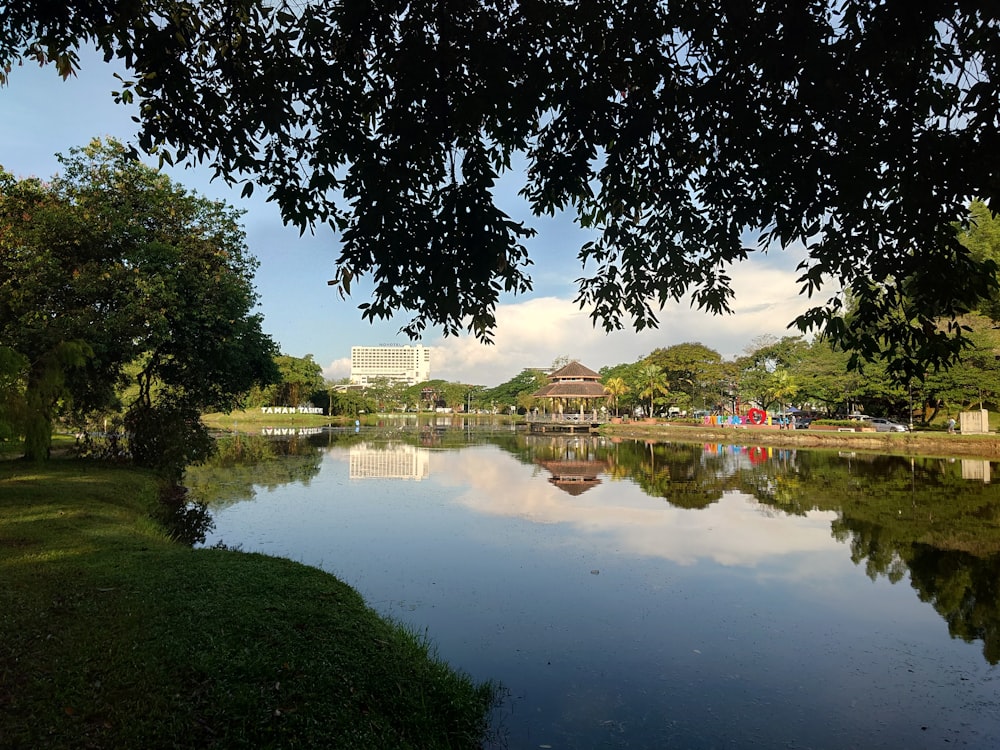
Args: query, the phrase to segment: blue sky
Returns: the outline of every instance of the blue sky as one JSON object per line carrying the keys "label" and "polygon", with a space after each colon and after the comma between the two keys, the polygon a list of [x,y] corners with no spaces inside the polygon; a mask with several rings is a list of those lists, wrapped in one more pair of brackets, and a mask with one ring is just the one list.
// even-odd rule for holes
{"label": "blue sky", "polygon": [[[744,263],[732,270],[736,295],[733,315],[717,317],[694,311],[687,304],[671,305],[660,314],[661,328],[640,333],[628,330],[606,335],[572,301],[576,294],[575,279],[585,274],[575,256],[585,237],[568,216],[532,218],[516,197],[519,174],[503,180],[501,201],[508,213],[540,230],[528,245],[534,264],[530,269],[535,287],[530,294],[501,300],[494,346],[483,346],[470,336],[443,338],[438,331],[428,331],[422,342],[432,349],[432,377],[491,386],[506,381],[526,367],[547,366],[560,355],[577,359],[593,369],[634,360],[656,348],[696,340],[729,357],[739,354],[756,336],[788,334],[787,324],[809,304],[798,296],[794,268],[801,256],[777,251]],[[266,328],[284,352],[298,357],[311,353],[329,378],[348,375],[351,346],[409,342],[397,331],[409,318],[370,324],[362,320],[356,306],[366,301],[372,287],[362,282],[345,301],[325,282],[333,276],[338,244],[329,229],[301,237],[296,229],[284,227],[276,209],[259,196],[246,200],[220,182],[210,182],[208,168],[169,169],[170,177],[192,190],[247,210],[244,219],[249,248],[260,262],[256,283]],[[59,170],[55,155],[86,144],[93,137],[114,137],[127,143],[135,138],[134,110],[114,103],[110,93],[118,87],[113,72],[124,70],[93,55],[82,54],[83,68],[79,76],[63,82],[53,68],[27,64],[12,71],[9,85],[0,91],[0,165],[17,177],[50,177]]]}

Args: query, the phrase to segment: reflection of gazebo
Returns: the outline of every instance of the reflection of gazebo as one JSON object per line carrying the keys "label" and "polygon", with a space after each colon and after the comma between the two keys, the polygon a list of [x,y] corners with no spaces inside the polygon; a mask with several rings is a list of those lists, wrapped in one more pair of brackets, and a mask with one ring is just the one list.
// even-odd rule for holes
{"label": "reflection of gazebo", "polygon": [[569,461],[565,460],[538,460],[537,463],[549,471],[552,475],[549,482],[572,496],[577,496],[602,482],[597,475],[608,471],[608,465],[606,461],[592,460]]}
{"label": "reflection of gazebo", "polygon": [[532,394],[536,398],[550,400],[552,413],[562,413],[565,407],[575,402],[581,415],[586,411],[596,407],[596,401],[607,397],[598,373],[574,361],[548,375],[550,383]]}

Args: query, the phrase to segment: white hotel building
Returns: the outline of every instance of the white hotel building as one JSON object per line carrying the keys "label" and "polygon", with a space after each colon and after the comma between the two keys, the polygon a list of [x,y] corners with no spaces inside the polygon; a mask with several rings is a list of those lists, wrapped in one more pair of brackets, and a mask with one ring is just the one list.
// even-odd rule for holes
{"label": "white hotel building", "polygon": [[355,385],[368,385],[378,378],[412,385],[430,380],[430,349],[419,344],[411,345],[356,346],[351,348],[351,363],[350,382]]}

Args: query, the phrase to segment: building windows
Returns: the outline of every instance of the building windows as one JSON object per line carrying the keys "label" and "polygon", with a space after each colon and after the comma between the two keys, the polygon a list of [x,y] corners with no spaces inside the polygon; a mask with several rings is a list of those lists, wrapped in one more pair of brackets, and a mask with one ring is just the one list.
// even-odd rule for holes
{"label": "building windows", "polygon": [[394,382],[402,382],[413,385],[430,379],[430,350],[422,345],[385,345],[368,347],[352,347],[351,368],[351,383],[364,385],[380,378]]}

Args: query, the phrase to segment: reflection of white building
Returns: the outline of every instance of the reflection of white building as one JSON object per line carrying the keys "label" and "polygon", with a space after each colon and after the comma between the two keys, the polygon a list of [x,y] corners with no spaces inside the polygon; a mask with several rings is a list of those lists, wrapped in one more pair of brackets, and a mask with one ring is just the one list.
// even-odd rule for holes
{"label": "reflection of white building", "polygon": [[382,478],[411,479],[419,481],[429,476],[429,458],[430,452],[426,449],[406,444],[385,444],[362,443],[350,446],[349,455],[349,479]]}
{"label": "reflection of white building", "polygon": [[401,382],[412,385],[430,380],[430,349],[422,345],[408,345],[356,346],[351,348],[351,367],[350,380],[352,384],[367,385],[378,379],[383,379],[393,382]]}
{"label": "reflection of white building", "polygon": [[991,483],[991,465],[989,460],[975,459],[961,459],[961,469],[962,479],[980,481],[986,484]]}

